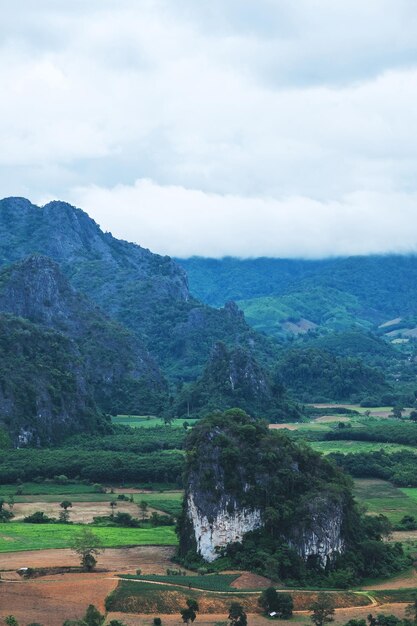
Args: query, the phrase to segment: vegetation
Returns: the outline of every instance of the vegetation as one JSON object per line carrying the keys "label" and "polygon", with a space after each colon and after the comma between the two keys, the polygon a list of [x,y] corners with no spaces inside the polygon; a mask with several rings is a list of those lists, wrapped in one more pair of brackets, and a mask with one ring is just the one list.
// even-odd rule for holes
{"label": "vegetation", "polygon": [[[408,562],[400,544],[386,544],[381,541],[384,535],[389,532],[389,521],[384,517],[364,517],[354,504],[349,480],[310,448],[297,446],[282,432],[270,431],[265,423],[253,420],[240,411],[235,410],[213,415],[200,421],[189,434],[187,440],[187,480],[199,485],[199,498],[208,503],[210,511],[215,509],[220,475],[222,493],[236,500],[239,506],[262,510],[265,523],[263,528],[246,534],[242,542],[228,545],[222,557],[213,562],[217,568],[234,567],[251,570],[273,579],[285,580],[289,583],[333,587],[346,587],[363,578],[388,576],[406,567]],[[323,570],[315,559],[303,560],[296,550],[297,533],[307,533],[323,511],[327,515],[338,506],[344,515],[343,535],[347,550]],[[185,564],[197,566],[198,558],[190,524],[185,511],[179,521],[180,555]],[[297,466],[297,473],[290,470]]]}
{"label": "vegetation", "polygon": [[[78,532],[86,527],[75,524],[52,524],[43,525],[14,522],[0,525],[0,552],[9,552],[55,548],[69,548]],[[94,526],[94,533],[102,541],[103,547],[121,547],[131,545],[176,545],[177,541],[173,527],[167,526],[152,528],[127,528]]]}
{"label": "vegetation", "polygon": [[95,557],[103,551],[103,543],[99,536],[96,535],[93,531],[88,528],[83,528],[73,536],[71,542],[71,549],[81,558],[81,565],[86,571],[91,571],[95,568],[97,561]]}

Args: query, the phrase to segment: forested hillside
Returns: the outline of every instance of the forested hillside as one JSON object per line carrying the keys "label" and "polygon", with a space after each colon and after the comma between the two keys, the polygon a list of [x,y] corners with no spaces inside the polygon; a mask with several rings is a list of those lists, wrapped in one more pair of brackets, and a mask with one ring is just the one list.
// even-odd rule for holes
{"label": "forested hillside", "polygon": [[387,255],[319,260],[257,259],[242,259],[228,258],[217,260],[197,257],[178,261],[188,273],[191,293],[209,304],[218,306],[230,299],[236,300],[245,312],[248,320],[256,328],[277,335],[288,332],[302,332],[309,329],[302,325],[285,328],[285,322],[296,324],[305,319],[312,324],[335,329],[344,329],[353,323],[367,328],[381,324],[395,318],[415,315],[417,311],[417,256],[403,256]]}

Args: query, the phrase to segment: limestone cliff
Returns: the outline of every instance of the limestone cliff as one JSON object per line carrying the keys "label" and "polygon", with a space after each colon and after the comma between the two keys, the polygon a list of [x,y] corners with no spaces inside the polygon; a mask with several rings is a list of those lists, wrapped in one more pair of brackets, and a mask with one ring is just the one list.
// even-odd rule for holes
{"label": "limestone cliff", "polygon": [[192,554],[196,553],[210,563],[226,550],[231,555],[230,549],[246,540],[254,532],[264,534],[293,550],[303,561],[315,562],[322,567],[332,564],[345,549],[346,543],[347,522],[352,506],[352,498],[346,481],[336,469],[311,450],[299,448],[284,435],[269,430],[264,422],[255,421],[239,410],[232,410],[222,414],[218,413],[200,421],[188,437],[187,450],[186,490],[183,515],[179,525],[180,533],[180,556],[192,559]]}

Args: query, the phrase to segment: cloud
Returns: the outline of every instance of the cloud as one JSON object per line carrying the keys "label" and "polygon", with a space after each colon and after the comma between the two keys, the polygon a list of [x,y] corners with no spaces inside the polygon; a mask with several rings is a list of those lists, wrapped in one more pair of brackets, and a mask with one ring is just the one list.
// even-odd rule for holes
{"label": "cloud", "polygon": [[[89,0],[74,0],[66,5],[49,0],[22,0],[18,3],[4,3],[0,33],[0,80],[3,96],[0,101],[0,194],[69,199],[86,197],[88,210],[101,211],[103,204],[92,207],[92,189],[98,198],[115,198],[122,188],[137,194],[145,179],[154,180],[152,197],[159,197],[182,217],[180,202],[200,192],[195,207],[216,206],[208,223],[218,222],[218,247],[201,242],[202,249],[230,255],[236,247],[231,228],[220,235],[221,226],[228,223],[231,204],[255,211],[251,224],[255,223],[258,209],[267,205],[282,217],[278,227],[285,227],[285,206],[301,206],[325,234],[328,221],[338,221],[343,213],[377,199],[382,208],[395,199],[400,212],[414,202],[417,187],[417,14],[413,0],[352,0],[342,3],[331,0],[257,0],[196,2],[192,0]],[[127,232],[135,218],[116,207],[107,224],[113,229],[117,214],[121,231]],[[251,228],[260,239],[246,244],[266,255],[273,248],[267,233]],[[156,233],[151,245],[157,250],[165,249],[168,241],[155,237],[161,230],[149,215],[147,229]],[[316,245],[329,250],[324,238],[316,236]],[[305,242],[306,254],[311,254],[311,243]],[[182,248],[181,238],[173,248]],[[338,239],[341,253],[345,245]]]}
{"label": "cloud", "polygon": [[417,252],[417,229],[416,210],[417,194],[383,194],[364,192],[347,195],[341,201],[321,202],[304,197],[292,197],[282,200],[271,198],[213,194],[177,186],[162,187],[148,180],[137,180],[134,186],[117,186],[111,189],[92,187],[75,190],[72,201],[85,208],[94,219],[117,237],[136,242],[159,253],[179,257],[196,255],[220,258],[226,254],[241,257],[255,256],[321,258],[328,256],[395,252],[404,253]]}

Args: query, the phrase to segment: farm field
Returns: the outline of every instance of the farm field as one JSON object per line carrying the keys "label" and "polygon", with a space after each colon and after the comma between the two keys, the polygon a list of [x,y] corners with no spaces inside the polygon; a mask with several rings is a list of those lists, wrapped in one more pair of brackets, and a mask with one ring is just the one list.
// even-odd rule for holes
{"label": "farm field", "polygon": [[381,513],[387,516],[393,524],[398,524],[401,519],[404,515],[410,515],[417,518],[417,488],[398,488],[386,481],[375,479],[355,479],[355,496],[361,504],[365,505],[369,513],[377,515]]}
{"label": "farm field", "polygon": [[[152,416],[121,415],[112,417],[112,423],[117,424],[130,426],[135,428],[137,427],[152,428],[150,427],[160,426],[164,424],[163,418]],[[184,420],[190,425],[193,425],[196,420],[191,418],[187,419],[175,419],[170,422],[170,427],[180,428],[184,428]]]}
{"label": "farm field", "polygon": [[134,500],[136,504],[143,500],[147,502],[150,507],[171,515],[177,517],[181,512],[183,495],[183,491],[166,491],[168,492],[158,493],[134,494]]}
{"label": "farm field", "polygon": [[355,441],[349,441],[344,440],[340,441],[326,441],[310,442],[310,444],[315,450],[324,454],[337,453],[347,454],[350,453],[364,453],[382,450],[387,453],[392,453],[399,452],[403,450],[408,450],[417,454],[417,448],[399,444],[375,442]]}
{"label": "farm field", "polygon": [[[16,522],[0,524],[0,552],[10,552],[26,550],[37,550],[55,548],[65,548],[70,547],[73,536],[84,526],[63,524],[31,524]],[[95,526],[91,528],[101,540],[105,547],[118,547],[136,545],[159,545],[163,546],[176,545],[177,539],[174,527],[136,528],[104,527]]]}

